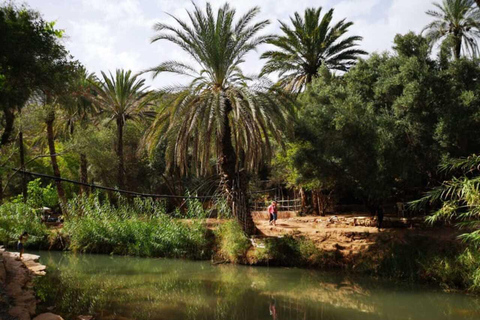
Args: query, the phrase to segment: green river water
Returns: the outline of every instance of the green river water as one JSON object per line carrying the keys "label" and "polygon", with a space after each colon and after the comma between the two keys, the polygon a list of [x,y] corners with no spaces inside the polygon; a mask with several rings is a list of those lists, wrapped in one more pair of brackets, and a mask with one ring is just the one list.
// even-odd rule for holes
{"label": "green river water", "polygon": [[391,319],[427,320],[459,319],[480,319],[480,298],[459,293],[447,293],[424,286],[398,283],[370,278],[292,268],[251,267],[231,265],[212,266],[210,262],[202,262],[181,260],[140,258],[102,255],[78,255],[55,252],[40,252],[42,263],[47,265],[49,285],[57,289],[64,286],[74,290],[60,290],[53,300],[68,302],[72,309],[84,304],[101,319],[215,319],[220,320],[301,319],[336,320]]}

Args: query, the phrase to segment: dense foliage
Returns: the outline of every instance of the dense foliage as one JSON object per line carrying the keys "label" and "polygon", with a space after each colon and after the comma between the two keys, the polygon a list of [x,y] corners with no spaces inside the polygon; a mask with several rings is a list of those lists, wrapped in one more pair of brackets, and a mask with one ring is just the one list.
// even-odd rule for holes
{"label": "dense foliage", "polygon": [[392,199],[406,199],[438,180],[437,167],[443,159],[469,155],[480,147],[480,140],[476,134],[479,126],[480,99],[478,95],[480,70],[477,62],[464,59],[453,61],[431,60],[428,42],[420,36],[411,33],[395,38],[394,54],[374,54],[368,59],[360,62],[343,76],[336,76],[323,69],[322,74],[299,98],[301,105],[295,139],[286,154],[277,161],[285,168],[291,184],[337,191],[341,194],[351,194],[368,204],[377,204]]}
{"label": "dense foliage", "polygon": [[3,111],[1,122],[3,128],[0,140],[0,146],[7,144],[11,139],[16,114],[24,105],[34,91],[48,87],[51,91],[55,87],[59,72],[65,72],[69,64],[67,52],[59,40],[63,32],[54,28],[55,23],[45,21],[38,12],[31,10],[26,7],[17,7],[12,4],[3,4],[0,8],[0,110]]}

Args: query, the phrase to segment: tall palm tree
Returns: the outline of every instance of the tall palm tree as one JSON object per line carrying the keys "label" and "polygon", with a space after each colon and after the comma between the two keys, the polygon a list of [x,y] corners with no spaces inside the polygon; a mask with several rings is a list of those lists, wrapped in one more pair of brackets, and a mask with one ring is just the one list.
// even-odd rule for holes
{"label": "tall palm tree", "polygon": [[150,100],[148,91],[144,79],[140,79],[138,75],[132,75],[131,71],[117,70],[115,75],[102,73],[102,78],[100,82],[92,82],[96,89],[96,95],[94,99],[94,103],[100,110],[104,114],[112,121],[116,121],[117,131],[116,152],[118,160],[118,169],[117,182],[119,188],[123,188],[125,184],[124,152],[123,151],[123,132],[126,121],[131,120],[138,120],[149,114],[145,107],[147,106]]}
{"label": "tall palm tree", "polygon": [[353,65],[360,55],[366,54],[366,52],[356,48],[362,37],[358,36],[352,36],[344,37],[353,22],[347,22],[343,19],[332,26],[333,9],[330,10],[321,18],[322,8],[309,8],[305,10],[303,17],[297,12],[290,18],[293,28],[280,21],[283,35],[272,38],[268,42],[278,48],[264,52],[260,58],[268,60],[262,70],[261,74],[267,74],[279,71],[280,84],[287,89],[295,92],[299,92],[318,75],[318,71],[321,66],[325,66],[329,69],[334,70],[346,71]]}
{"label": "tall palm tree", "polygon": [[[92,123],[91,115],[95,112],[93,101],[95,94],[94,88],[92,83],[96,83],[97,79],[94,73],[88,73],[84,67],[80,67],[72,80],[71,89],[71,93],[63,98],[62,103],[64,111],[64,132],[66,136],[73,136],[77,128],[85,129],[87,127]],[[80,147],[80,181],[83,183],[88,183],[88,164],[87,157],[84,151]],[[88,188],[82,185],[80,189],[82,193],[88,192]]]}
{"label": "tall palm tree", "polygon": [[54,177],[60,178],[55,180],[58,196],[60,200],[61,207],[63,215],[68,215],[67,209],[67,205],[66,194],[60,179],[61,178],[60,168],[58,164],[57,157],[57,153],[55,145],[55,139],[56,135],[54,129],[54,125],[56,118],[56,109],[59,109],[58,99],[57,97],[53,97],[47,94],[46,96],[45,103],[43,108],[45,113],[44,121],[46,125],[48,146]]}
{"label": "tall palm tree", "polygon": [[163,102],[165,106],[163,111],[159,113],[146,138],[147,143],[153,148],[166,139],[167,143],[167,156],[170,163],[181,167],[183,173],[193,167],[198,174],[206,173],[212,168],[211,159],[216,158],[222,189],[234,215],[240,221],[246,233],[252,233],[255,229],[247,203],[245,170],[255,170],[264,160],[269,158],[271,150],[271,139],[281,140],[282,134],[289,126],[287,107],[290,101],[287,95],[276,89],[265,89],[265,83],[259,79],[252,87],[248,85],[249,79],[242,72],[240,66],[244,61],[245,55],[262,43],[266,42],[270,37],[256,35],[270,22],[266,21],[251,22],[259,11],[258,7],[253,8],[235,22],[235,11],[226,3],[214,13],[211,5],[207,2],[205,12],[194,4],[194,10],[188,12],[189,23],[174,17],[178,27],[161,23],[155,24],[155,29],[158,33],[152,41],[167,40],[174,43],[187,52],[195,62],[195,67],[179,61],[167,61],[152,69],[154,77],[163,72],[175,73],[189,76],[193,79],[188,86],[168,89]]}
{"label": "tall palm tree", "polygon": [[440,41],[451,41],[453,54],[456,59],[460,58],[463,49],[464,55],[468,53],[474,56],[478,55],[478,45],[477,41],[480,35],[480,10],[473,0],[443,0],[442,4],[436,3],[432,3],[439,11],[430,10],[425,12],[436,19],[426,26],[422,32],[426,32],[426,36],[432,43]]}

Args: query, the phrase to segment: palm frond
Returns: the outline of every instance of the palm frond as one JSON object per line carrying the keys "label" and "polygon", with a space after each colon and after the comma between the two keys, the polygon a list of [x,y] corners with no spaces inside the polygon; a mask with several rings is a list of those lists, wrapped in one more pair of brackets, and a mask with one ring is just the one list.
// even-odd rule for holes
{"label": "palm frond", "polygon": [[267,60],[260,74],[263,75],[278,72],[280,77],[279,83],[286,88],[295,92],[301,91],[313,78],[317,77],[319,68],[324,65],[333,70],[347,71],[360,56],[366,54],[364,50],[354,49],[363,38],[357,36],[343,37],[354,23],[342,20],[332,25],[334,9],[329,10],[321,17],[322,7],[306,9],[303,16],[297,12],[290,19],[291,27],[285,23],[280,21],[280,28],[284,35],[270,39],[268,43],[276,47],[276,50],[271,50],[263,53],[261,59]]}

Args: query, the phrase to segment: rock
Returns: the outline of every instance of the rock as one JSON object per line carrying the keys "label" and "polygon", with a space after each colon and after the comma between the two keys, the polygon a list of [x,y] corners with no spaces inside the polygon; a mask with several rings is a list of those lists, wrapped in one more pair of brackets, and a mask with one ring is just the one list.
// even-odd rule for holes
{"label": "rock", "polygon": [[[6,293],[12,303],[8,312],[13,317],[20,320],[30,320],[35,313],[36,305],[35,295],[33,289],[33,284],[32,280],[35,275],[40,275],[45,274],[45,266],[38,263],[39,257],[38,255],[24,254],[21,262],[18,258],[18,253],[12,252],[6,252],[0,249],[1,263],[4,266],[6,277],[3,285]],[[43,318],[38,319],[63,319],[58,316],[57,317]]]}
{"label": "rock", "polygon": [[60,316],[52,313],[44,313],[35,317],[33,320],[62,320],[64,319]]}
{"label": "rock", "polygon": [[81,315],[76,318],[79,320],[92,320],[93,318],[93,316],[85,315]]}

